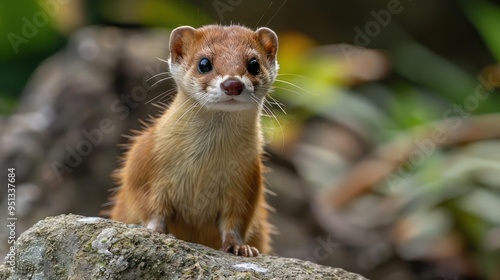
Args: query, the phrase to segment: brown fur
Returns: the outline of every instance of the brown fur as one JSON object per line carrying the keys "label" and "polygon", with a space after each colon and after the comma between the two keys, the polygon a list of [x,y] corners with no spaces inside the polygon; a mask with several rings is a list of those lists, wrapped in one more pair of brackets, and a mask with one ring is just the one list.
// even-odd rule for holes
{"label": "brown fur", "polygon": [[[270,226],[267,220],[268,213],[264,195],[263,168],[261,156],[263,142],[260,126],[260,106],[246,110],[229,111],[210,110],[199,104],[193,94],[205,91],[217,77],[234,76],[247,77],[257,96],[266,94],[276,75],[277,67],[276,61],[277,40],[273,32],[267,29],[255,31],[242,27],[208,26],[198,29],[183,26],[172,32],[170,44],[171,54],[171,72],[178,86],[178,93],[169,109],[152,125],[134,139],[130,149],[126,154],[123,166],[116,172],[115,176],[120,187],[114,198],[114,205],[111,211],[111,219],[131,223],[139,223],[163,232],[171,233],[178,238],[246,256],[256,255],[253,246],[262,253],[270,253]],[[197,61],[204,57],[210,57],[214,70],[209,73],[200,73],[197,69]],[[260,75],[249,75],[245,66],[252,57],[258,58],[261,66]]]}

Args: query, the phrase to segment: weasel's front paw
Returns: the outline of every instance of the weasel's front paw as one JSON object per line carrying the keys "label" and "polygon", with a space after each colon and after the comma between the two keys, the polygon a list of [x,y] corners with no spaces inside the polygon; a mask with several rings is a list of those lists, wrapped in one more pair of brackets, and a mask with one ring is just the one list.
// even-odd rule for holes
{"label": "weasel's front paw", "polygon": [[224,246],[219,250],[226,252],[231,253],[237,256],[250,257],[255,257],[259,255],[259,253],[258,249],[249,245],[242,245],[235,244],[231,245]]}

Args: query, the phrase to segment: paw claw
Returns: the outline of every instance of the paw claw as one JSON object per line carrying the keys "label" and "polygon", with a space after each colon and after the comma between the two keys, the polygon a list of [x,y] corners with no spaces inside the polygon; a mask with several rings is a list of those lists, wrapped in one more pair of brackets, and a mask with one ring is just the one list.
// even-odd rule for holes
{"label": "paw claw", "polygon": [[258,249],[254,247],[250,247],[250,251],[252,252],[253,256],[258,256],[260,253]]}
{"label": "paw claw", "polygon": [[249,245],[229,245],[229,246],[221,248],[221,251],[234,254],[236,256],[251,257],[255,257],[259,255],[259,251],[256,248]]}

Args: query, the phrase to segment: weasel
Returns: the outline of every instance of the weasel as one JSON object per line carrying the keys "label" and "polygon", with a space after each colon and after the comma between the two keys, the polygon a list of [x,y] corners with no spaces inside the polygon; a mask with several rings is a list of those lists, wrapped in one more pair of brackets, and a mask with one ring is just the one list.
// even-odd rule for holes
{"label": "weasel", "polygon": [[264,191],[262,155],[263,151],[263,138],[260,126],[260,117],[264,99],[276,78],[278,69],[277,57],[278,39],[274,31],[263,27],[255,31],[242,26],[227,26],[209,25],[197,29],[187,26],[177,27],[170,35],[170,57],[168,61],[171,74],[177,86],[177,94],[168,109],[151,125],[135,138],[124,158],[124,164],[114,173],[120,187],[112,199],[111,219],[128,223],[137,223],[162,233],[170,233],[180,239],[201,244],[240,256],[252,257],[270,252],[270,227]]}

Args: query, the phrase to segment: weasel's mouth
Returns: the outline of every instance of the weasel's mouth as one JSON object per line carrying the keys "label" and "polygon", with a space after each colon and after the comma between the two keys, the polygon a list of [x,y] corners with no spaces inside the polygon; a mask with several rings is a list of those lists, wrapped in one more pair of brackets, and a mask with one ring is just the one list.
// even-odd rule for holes
{"label": "weasel's mouth", "polygon": [[233,98],[230,99],[225,101],[220,102],[223,104],[237,104],[243,102],[238,100],[237,100]]}
{"label": "weasel's mouth", "polygon": [[218,101],[217,103],[220,104],[224,104],[228,105],[235,104],[242,104],[248,102],[245,99],[238,96],[239,97],[230,97],[226,99],[226,98],[223,99]]}
{"label": "weasel's mouth", "polygon": [[252,108],[252,103],[247,101],[248,100],[240,100],[237,98],[229,98],[231,99],[221,100],[212,103],[210,102],[205,104],[206,107],[209,108],[217,110],[228,111],[239,111],[246,110]]}

